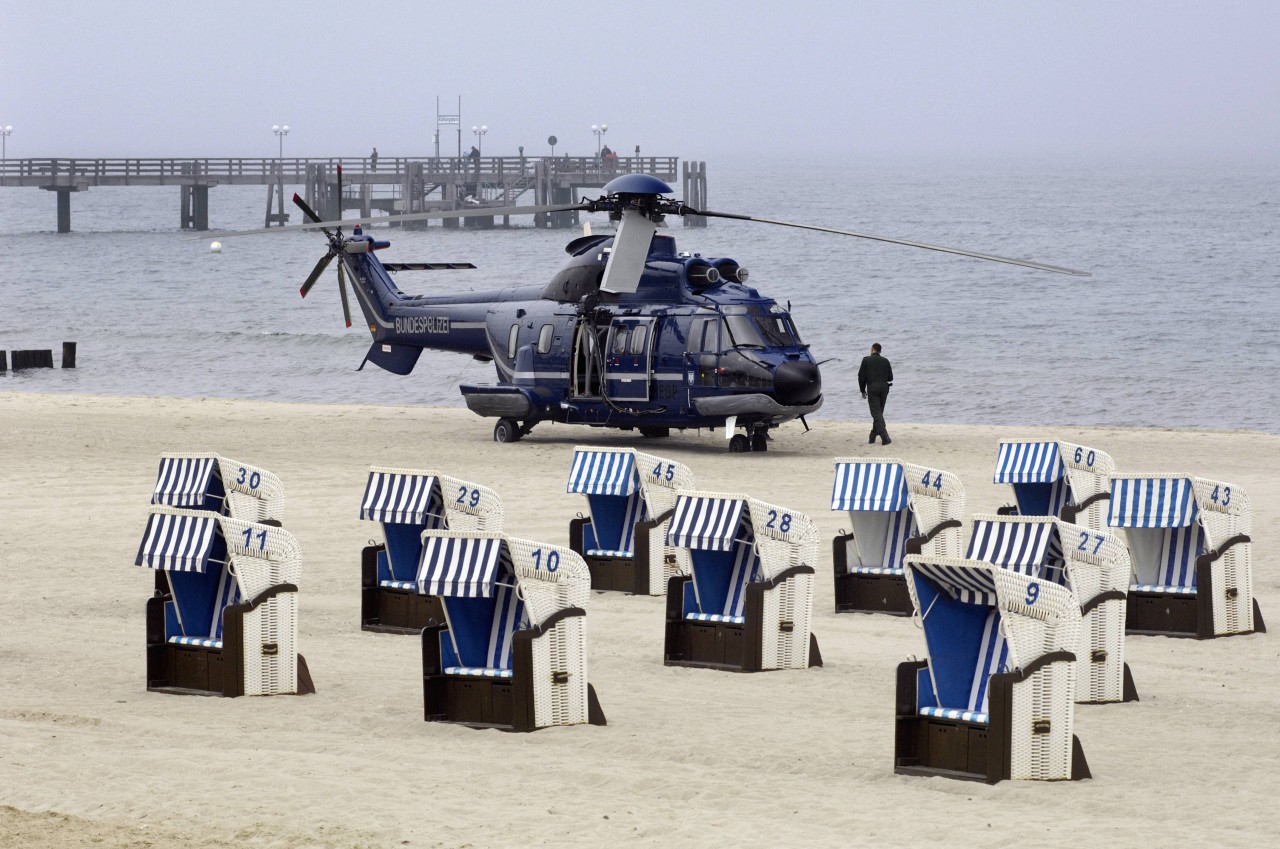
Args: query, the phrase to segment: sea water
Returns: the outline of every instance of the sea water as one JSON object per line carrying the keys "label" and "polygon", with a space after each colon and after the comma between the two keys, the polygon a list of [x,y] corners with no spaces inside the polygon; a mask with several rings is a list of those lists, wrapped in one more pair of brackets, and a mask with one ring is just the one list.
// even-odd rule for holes
{"label": "sea water", "polygon": [[[881,342],[897,378],[886,409],[889,422],[1244,428],[1280,433],[1279,168],[1274,166],[900,162],[862,164],[790,161],[711,161],[708,208],[953,246],[1087,270],[1092,278],[1070,277],[881,243],[761,224],[714,220],[704,230],[667,222],[680,250],[735,259],[751,271],[750,285],[789,307],[822,367],[826,403],[814,418],[866,419],[856,380],[857,366],[872,342]],[[493,367],[459,355],[427,352],[409,377],[370,367],[357,371],[370,340],[359,319],[345,330],[332,266],[304,302],[297,289],[326,247],[323,237],[307,231],[221,239],[218,231],[260,226],[266,201],[264,187],[214,187],[210,192],[210,232],[179,232],[179,189],[169,188],[99,188],[72,195],[72,233],[57,234],[54,194],[29,188],[0,188],[0,349],[59,348],[62,341],[78,342],[78,369],[13,372],[0,378],[0,390],[462,406],[458,383],[493,381]],[[376,230],[393,245],[379,255],[386,261],[467,261],[476,270],[399,273],[397,281],[406,292],[435,294],[546,282],[558,270],[576,230],[447,230],[434,225],[425,231]]]}

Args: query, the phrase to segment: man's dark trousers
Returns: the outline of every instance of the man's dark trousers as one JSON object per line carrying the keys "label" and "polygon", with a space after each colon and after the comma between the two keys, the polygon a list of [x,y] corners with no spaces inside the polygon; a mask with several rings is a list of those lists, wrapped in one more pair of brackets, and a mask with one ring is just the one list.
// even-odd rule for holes
{"label": "man's dark trousers", "polygon": [[878,435],[884,444],[890,442],[883,415],[890,387],[886,384],[872,384],[867,387],[867,401],[873,421],[873,427],[871,433],[871,442]]}

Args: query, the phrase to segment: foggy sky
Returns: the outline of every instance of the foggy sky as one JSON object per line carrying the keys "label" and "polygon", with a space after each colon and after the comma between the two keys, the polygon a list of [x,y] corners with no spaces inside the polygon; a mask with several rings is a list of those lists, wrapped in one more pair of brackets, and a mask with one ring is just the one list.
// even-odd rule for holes
{"label": "foggy sky", "polygon": [[[486,123],[485,155],[545,154],[548,134],[559,136],[558,153],[594,154],[593,122],[609,124],[603,140],[620,152],[713,159],[719,156],[958,156],[1244,158],[1275,164],[1280,153],[1280,3],[1270,0],[1019,2],[992,0],[878,2],[785,0],[633,2],[345,2],[72,2],[22,3],[4,0],[0,28],[0,124],[14,125],[8,156],[275,156],[274,124],[290,124],[285,156],[365,155],[376,144],[382,156],[431,154],[437,96],[448,113],[462,97],[463,147],[471,146],[471,125]],[[443,152],[457,148],[450,134]]]}

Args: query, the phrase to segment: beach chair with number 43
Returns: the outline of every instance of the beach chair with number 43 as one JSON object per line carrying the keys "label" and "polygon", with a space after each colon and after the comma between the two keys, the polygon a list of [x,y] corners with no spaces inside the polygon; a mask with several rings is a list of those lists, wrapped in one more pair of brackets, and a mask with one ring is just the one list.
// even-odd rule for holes
{"label": "beach chair with number 43", "polygon": [[1235,484],[1179,475],[1118,474],[1111,482],[1109,524],[1126,535],[1133,565],[1133,585],[1129,588],[1127,623],[1128,633],[1206,638],[1266,631],[1261,612],[1252,591],[1251,506],[1243,490]]}

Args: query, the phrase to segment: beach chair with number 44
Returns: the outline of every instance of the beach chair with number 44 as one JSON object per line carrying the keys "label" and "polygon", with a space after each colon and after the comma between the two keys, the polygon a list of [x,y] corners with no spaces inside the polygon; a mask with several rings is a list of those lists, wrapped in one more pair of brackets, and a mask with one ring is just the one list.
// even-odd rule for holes
{"label": "beach chair with number 44", "polygon": [[949,777],[994,783],[1006,779],[1068,780],[1091,777],[1083,753],[1073,731],[1077,656],[1082,637],[1079,604],[1065,587],[988,563],[960,558],[906,559],[905,568],[913,604],[923,626],[927,658],[904,662],[898,667],[896,704],[895,771],[900,774]]}
{"label": "beach chair with number 44", "polygon": [[421,561],[421,534],[426,530],[501,532],[504,514],[501,499],[492,489],[435,472],[371,466],[361,506],[360,519],[379,523],[384,541],[373,541],[362,550],[361,626],[363,630],[399,634],[418,634],[427,624],[443,622],[444,611],[438,598],[419,593],[419,572]]}
{"label": "beach chair with number 44", "polygon": [[1206,638],[1266,631],[1252,587],[1251,507],[1243,490],[1234,484],[1180,475],[1119,474],[1111,482],[1109,524],[1126,534],[1133,566],[1133,583],[1128,592],[1127,628],[1129,633]]}
{"label": "beach chair with number 44", "polygon": [[641,595],[662,595],[672,575],[689,572],[685,552],[664,544],[678,489],[692,489],[693,475],[686,465],[628,448],[577,448],[575,452],[566,491],[586,495],[589,512],[570,521],[570,548],[582,555],[590,570],[593,589],[621,591]]}
{"label": "beach chair with number 44", "polygon": [[831,509],[847,512],[852,532],[835,536],[832,543],[836,612],[854,611],[909,615],[912,607],[902,567],[903,559],[909,551],[927,556],[958,556],[961,552],[960,531],[965,510],[965,494],[959,478],[948,472],[886,458],[844,458],[836,460]]}
{"label": "beach chair with number 44", "polygon": [[813,580],[818,551],[818,532],[806,515],[745,496],[704,492],[680,492],[666,543],[688,550],[692,574],[671,577],[667,592],[664,662],[668,664],[751,672],[823,665],[816,638],[811,632]]}
{"label": "beach chair with number 44", "polygon": [[605,718],[587,676],[585,605],[590,594],[590,576],[580,556],[566,548],[490,533],[426,530],[422,535],[422,568],[419,573],[420,593],[440,598],[445,620],[421,630],[425,721],[441,721],[513,731],[529,731],[552,726],[583,724],[605,725]]}
{"label": "beach chair with number 44", "polygon": [[297,584],[301,567],[301,553],[295,537],[278,527],[236,519],[213,512],[152,506],[135,564],[157,571],[157,583],[164,586],[146,604],[147,664],[147,689],[151,691],[229,696],[270,695],[315,692],[304,659],[297,651]]}

